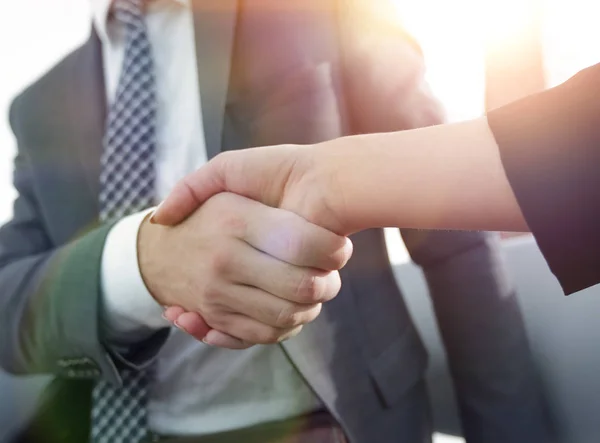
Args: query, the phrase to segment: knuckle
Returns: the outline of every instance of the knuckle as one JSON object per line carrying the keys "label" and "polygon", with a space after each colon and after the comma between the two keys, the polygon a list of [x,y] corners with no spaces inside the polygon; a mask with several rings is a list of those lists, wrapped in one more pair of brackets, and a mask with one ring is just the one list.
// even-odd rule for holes
{"label": "knuckle", "polygon": [[280,310],[277,316],[275,324],[279,328],[288,328],[295,327],[303,323],[302,313],[297,311],[292,307],[287,307]]}
{"label": "knuckle", "polygon": [[353,243],[346,238],[338,237],[334,242],[333,239],[331,243],[328,247],[328,252],[326,260],[328,268],[333,271],[342,269],[347,264],[353,253]]}
{"label": "knuckle", "polygon": [[342,269],[342,268],[344,264],[344,260],[342,260],[341,255],[338,253],[334,253],[336,254],[331,255],[329,259],[329,268],[332,270],[337,270],[335,271]]}
{"label": "knuckle", "polygon": [[322,309],[322,305],[323,304],[319,303],[315,305],[309,310],[308,311],[306,317],[306,323],[308,323],[312,322],[318,318]]}
{"label": "knuckle", "polygon": [[213,251],[210,258],[210,269],[211,273],[218,276],[223,275],[228,273],[232,265],[234,255],[230,248],[225,246],[221,245],[221,247]]}
{"label": "knuckle", "polygon": [[212,328],[217,330],[223,333],[231,335],[242,339],[247,337],[237,336],[241,333],[243,336],[243,331],[240,331],[239,324],[239,318],[237,315],[233,314],[226,310],[218,309],[214,311],[210,317],[211,320],[205,319],[206,323]]}
{"label": "knuckle", "polygon": [[220,231],[224,228],[238,229],[246,226],[245,222],[244,213],[239,206],[241,198],[237,195],[229,193],[220,193],[210,198],[203,206],[210,209],[211,217],[216,222]]}
{"label": "knuckle", "polygon": [[216,164],[217,167],[223,167],[228,164],[231,160],[233,156],[233,152],[231,151],[224,151],[215,156],[211,161],[212,163]]}
{"label": "knuckle", "polygon": [[217,300],[222,296],[222,292],[221,288],[216,279],[214,279],[205,283],[200,302],[201,302],[202,308],[207,310],[211,309],[215,304],[215,300]]}
{"label": "knuckle", "polygon": [[321,279],[323,284],[322,301],[329,301],[336,297],[340,290],[342,285],[341,278],[338,271],[331,272],[325,277]]}
{"label": "knuckle", "polygon": [[228,313],[231,313],[231,309],[229,309],[227,302],[226,293],[217,285],[209,285],[197,303],[197,312],[201,313],[206,319],[214,319],[218,317],[222,317]]}
{"label": "knuckle", "polygon": [[212,328],[225,332],[229,329],[230,323],[225,315],[214,311],[210,311],[204,314],[203,314],[205,322]]}
{"label": "knuckle", "polygon": [[266,344],[277,344],[283,340],[285,331],[280,329],[272,328],[266,328],[257,334],[257,343]]}
{"label": "knuckle", "polygon": [[238,238],[245,238],[248,230],[248,224],[246,218],[235,212],[229,211],[221,217],[220,223],[222,229],[234,236]]}
{"label": "knuckle", "polygon": [[332,253],[329,258],[331,270],[339,270],[343,268],[347,262],[348,259],[347,254],[345,249],[339,249]]}
{"label": "knuckle", "polygon": [[296,289],[296,296],[299,301],[310,303],[316,303],[320,302],[323,295],[323,291],[324,289],[322,280],[315,275],[304,271]]}

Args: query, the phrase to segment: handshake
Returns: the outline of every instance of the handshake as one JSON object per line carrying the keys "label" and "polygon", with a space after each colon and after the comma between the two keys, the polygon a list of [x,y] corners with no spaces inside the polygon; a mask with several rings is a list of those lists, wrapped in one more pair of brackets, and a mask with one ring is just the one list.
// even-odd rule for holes
{"label": "handshake", "polygon": [[140,231],[139,254],[142,275],[150,291],[161,305],[168,307],[164,316],[197,338],[214,345],[231,348],[241,348],[258,343],[274,343],[297,334],[302,326],[318,317],[322,303],[331,300],[341,288],[338,272],[350,259],[352,247],[347,235],[364,229],[390,226],[429,229],[502,230],[527,231],[527,225],[508,181],[493,137],[484,118],[470,122],[383,134],[372,134],[347,137],[309,146],[286,145],[229,152],[220,155],[179,183]]}
{"label": "handshake", "polygon": [[346,236],[353,228],[340,224],[340,212],[327,195],[337,187],[328,182],[332,177],[313,156],[315,146],[281,146],[224,153],[216,157],[205,166],[182,180],[148,220],[142,224],[138,239],[138,252],[140,268],[145,284],[158,303],[165,307],[165,317],[186,332],[210,345],[239,350],[257,344],[276,343],[298,334],[304,325],[317,318],[323,303],[335,298],[341,287],[339,272],[352,255],[352,244]]}

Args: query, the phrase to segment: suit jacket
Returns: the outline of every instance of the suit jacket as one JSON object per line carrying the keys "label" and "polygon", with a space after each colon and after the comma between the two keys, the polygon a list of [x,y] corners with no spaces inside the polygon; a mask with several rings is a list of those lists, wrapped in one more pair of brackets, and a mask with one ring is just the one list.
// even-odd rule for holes
{"label": "suit jacket", "polygon": [[[56,376],[25,439],[82,443],[87,438],[91,385],[99,376],[119,384],[122,367],[142,369],[156,356],[169,331],[161,331],[123,356],[117,355],[105,346],[98,320],[100,258],[110,226],[98,224],[99,169],[106,107],[100,43],[93,30],[89,40],[16,98],[10,110],[10,121],[19,145],[13,181],[18,191],[13,218],[0,232],[0,361],[5,369],[16,374],[49,373]],[[325,0],[193,0],[200,91],[209,157],[223,150],[284,143],[314,143],[351,133],[407,129],[442,122],[442,112],[423,81],[423,61],[418,46],[397,26],[376,13],[375,2]],[[427,357],[395,281],[380,230],[370,230],[354,236],[355,254],[342,273],[343,288],[339,296],[325,306],[320,317],[297,337],[282,344],[287,355],[340,423],[352,442],[429,441],[431,427],[423,381]],[[504,271],[495,241],[485,234],[404,231],[405,240],[415,261],[425,270],[455,380],[466,435],[472,442],[546,442],[541,400],[517,303]]]}

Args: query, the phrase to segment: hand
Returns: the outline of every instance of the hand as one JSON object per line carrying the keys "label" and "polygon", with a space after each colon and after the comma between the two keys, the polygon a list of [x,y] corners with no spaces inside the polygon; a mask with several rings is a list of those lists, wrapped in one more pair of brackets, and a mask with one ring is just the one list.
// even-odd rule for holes
{"label": "hand", "polygon": [[[289,145],[236,151],[220,154],[205,166],[179,182],[170,195],[160,206],[153,216],[153,222],[168,225],[178,224],[213,195],[228,190],[271,206],[283,208],[299,214],[307,220],[338,233],[350,232],[351,228],[340,223],[340,205],[334,207],[332,202],[343,202],[343,188],[337,185],[334,174],[327,170],[327,166],[336,165],[339,158],[330,154],[329,159],[323,156],[317,161],[315,157],[315,147]],[[171,306],[165,312],[165,317],[199,340],[215,342],[224,347],[235,348],[243,348],[244,344],[209,328],[203,318],[196,312],[187,312],[182,306]],[[327,197],[335,194],[335,199]],[[319,153],[326,152],[320,148]]]}
{"label": "hand", "polygon": [[234,194],[222,193],[210,199],[180,225],[168,227],[143,222],[138,241],[138,253],[142,277],[151,293],[162,306],[178,306],[192,313],[202,314],[207,326],[216,330],[207,341],[213,344],[237,348],[259,343],[275,343],[297,334],[304,324],[314,320],[319,315],[321,303],[331,299],[339,292],[340,282],[337,270],[344,266],[351,253],[349,241],[286,211],[272,208]]}
{"label": "hand", "polygon": [[298,214],[310,222],[342,235],[352,232],[354,228],[344,221],[344,188],[336,180],[335,167],[344,155],[344,150],[320,149],[318,145],[309,146],[284,145],[279,146],[249,149],[224,153],[216,157],[203,167],[186,177],[178,183],[169,196],[159,207],[152,218],[153,222],[166,225],[174,225],[183,220],[212,196],[221,192],[232,192],[253,199],[269,206],[284,209]]}

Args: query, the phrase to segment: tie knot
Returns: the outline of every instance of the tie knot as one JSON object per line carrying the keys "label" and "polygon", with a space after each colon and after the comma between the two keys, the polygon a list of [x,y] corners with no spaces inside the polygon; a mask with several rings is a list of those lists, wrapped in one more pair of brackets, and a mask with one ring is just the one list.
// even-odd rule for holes
{"label": "tie knot", "polygon": [[127,25],[134,25],[132,26],[143,24],[143,22],[146,4],[148,0],[114,0],[112,6],[112,13],[117,20]]}

